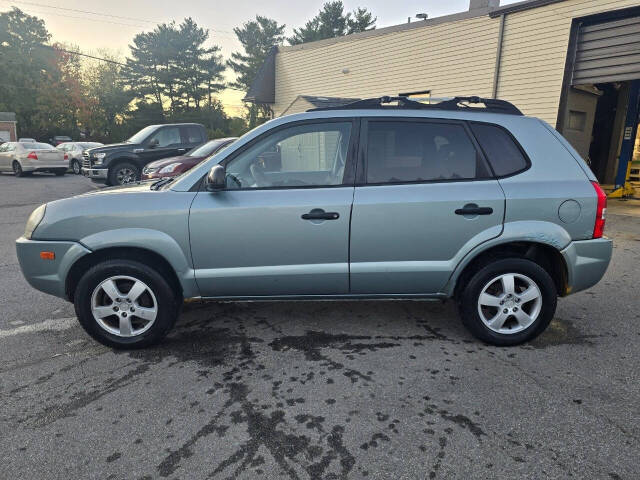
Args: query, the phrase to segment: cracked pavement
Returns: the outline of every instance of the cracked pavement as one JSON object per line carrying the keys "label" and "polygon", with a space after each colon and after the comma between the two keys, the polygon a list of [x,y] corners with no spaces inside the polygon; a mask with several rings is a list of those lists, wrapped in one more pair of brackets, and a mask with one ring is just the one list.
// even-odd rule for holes
{"label": "cracked pavement", "polygon": [[451,303],[406,301],[229,303],[188,303],[174,330],[163,344],[144,351],[114,352],[94,342],[79,328],[70,303],[33,290],[22,278],[15,255],[14,240],[22,233],[28,215],[38,204],[94,188],[84,177],[36,175],[21,179],[0,174],[0,449],[4,453],[0,468],[0,478],[181,478],[404,479],[427,478],[636,478],[640,445],[640,317],[637,285],[640,281],[640,217],[611,208],[606,231],[615,241],[614,260],[604,280],[592,290],[560,300],[556,317],[547,332],[531,344],[505,349],[482,345],[464,330]]}

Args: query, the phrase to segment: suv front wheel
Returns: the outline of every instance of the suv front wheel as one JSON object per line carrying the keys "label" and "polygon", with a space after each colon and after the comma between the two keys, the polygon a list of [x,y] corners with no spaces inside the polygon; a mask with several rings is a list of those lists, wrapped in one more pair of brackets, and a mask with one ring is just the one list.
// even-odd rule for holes
{"label": "suv front wheel", "polygon": [[140,172],[137,166],[128,162],[122,162],[109,169],[108,174],[108,181],[109,185],[123,185],[136,182],[140,180]]}
{"label": "suv front wheel", "polygon": [[495,261],[476,271],[463,290],[459,300],[459,306],[462,322],[474,336],[490,344],[501,346],[517,345],[534,339],[544,331],[554,316],[557,302],[557,291],[552,278],[541,266],[529,260],[520,258],[509,258]]}
{"label": "suv front wheel", "polygon": [[159,272],[137,261],[115,259],[102,262],[91,268],[81,277],[74,295],[74,306],[80,323],[89,335],[106,346],[123,349],[143,348],[159,342],[172,328],[179,314],[180,306],[178,297],[169,284]]}

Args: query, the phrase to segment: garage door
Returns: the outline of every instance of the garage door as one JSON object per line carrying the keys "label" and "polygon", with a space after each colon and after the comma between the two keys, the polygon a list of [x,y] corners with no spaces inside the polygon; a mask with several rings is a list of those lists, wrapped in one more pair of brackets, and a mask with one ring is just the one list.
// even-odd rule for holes
{"label": "garage door", "polygon": [[579,29],[575,63],[572,81],[572,85],[580,85],[640,79],[640,15],[628,18],[588,25],[581,25]]}

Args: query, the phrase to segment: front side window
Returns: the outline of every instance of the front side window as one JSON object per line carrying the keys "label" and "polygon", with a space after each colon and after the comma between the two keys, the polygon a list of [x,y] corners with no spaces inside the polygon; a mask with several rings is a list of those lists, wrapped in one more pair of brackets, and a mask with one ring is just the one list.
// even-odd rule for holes
{"label": "front side window", "polygon": [[478,154],[464,127],[460,124],[412,121],[370,121],[368,125],[367,138],[367,183],[392,183],[438,181],[464,180],[489,177],[488,171],[483,160]]}
{"label": "front side window", "polygon": [[159,129],[150,139],[150,143],[157,139],[158,143],[155,148],[160,148],[169,146],[174,145],[181,144],[181,139],[180,134],[179,127],[166,127]]}
{"label": "front side window", "polygon": [[261,139],[229,162],[226,167],[227,175],[227,189],[250,189],[257,188],[323,186],[340,185],[343,181],[352,126],[351,122],[328,122],[313,124],[304,124],[281,129]]}

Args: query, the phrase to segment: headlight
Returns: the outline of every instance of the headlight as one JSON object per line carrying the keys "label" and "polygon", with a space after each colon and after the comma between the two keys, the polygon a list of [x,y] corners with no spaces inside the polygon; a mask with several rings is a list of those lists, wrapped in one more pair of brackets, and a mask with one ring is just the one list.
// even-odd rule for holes
{"label": "headlight", "polygon": [[182,163],[172,163],[162,168],[159,172],[160,173],[171,173],[175,171],[181,164]]}
{"label": "headlight", "polygon": [[103,162],[104,157],[105,159],[106,153],[96,153],[93,155],[94,161],[93,163],[97,165],[101,165]]}
{"label": "headlight", "polygon": [[46,208],[46,204],[43,204],[35,209],[31,214],[27,222],[25,229],[24,238],[31,239],[33,233],[44,217]]}

